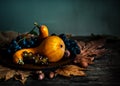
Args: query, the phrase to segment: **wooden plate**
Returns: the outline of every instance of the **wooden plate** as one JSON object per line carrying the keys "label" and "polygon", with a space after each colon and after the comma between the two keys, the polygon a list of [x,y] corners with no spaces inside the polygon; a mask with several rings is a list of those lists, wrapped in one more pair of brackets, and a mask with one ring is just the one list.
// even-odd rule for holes
{"label": "wooden plate", "polygon": [[67,64],[71,63],[73,59],[71,58],[66,58],[65,60],[65,58],[57,62],[51,63],[47,64],[49,65],[44,65],[34,64],[26,63],[23,65],[17,65],[11,62],[13,61],[7,58],[2,58],[4,57],[0,58],[0,63],[5,66],[16,69],[20,69],[29,70],[38,70],[47,69],[56,68]]}

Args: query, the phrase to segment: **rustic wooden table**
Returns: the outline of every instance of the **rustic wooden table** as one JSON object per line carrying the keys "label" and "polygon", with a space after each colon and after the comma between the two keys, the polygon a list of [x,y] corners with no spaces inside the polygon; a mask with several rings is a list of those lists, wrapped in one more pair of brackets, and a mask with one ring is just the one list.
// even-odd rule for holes
{"label": "rustic wooden table", "polygon": [[[85,77],[72,77],[68,78],[66,77],[58,76],[52,79],[45,78],[45,79],[40,81],[40,80],[33,79],[32,77],[29,77],[26,83],[25,82],[25,86],[64,86],[62,85],[67,86],[88,86],[86,85],[91,86],[120,86],[120,78],[119,80],[120,74],[120,49],[119,44],[120,46],[120,40],[112,39],[108,39],[107,43],[106,44],[106,48],[111,50],[112,52],[103,56],[100,58],[94,61],[96,63],[94,64],[89,66],[89,67],[87,68],[91,70],[86,71],[87,76]],[[3,82],[5,81],[0,81],[0,86],[22,86],[22,84],[18,81],[13,80],[15,79],[10,79],[10,80]],[[79,37],[76,39],[83,40],[88,39],[90,38],[86,38],[84,37],[80,39]]]}

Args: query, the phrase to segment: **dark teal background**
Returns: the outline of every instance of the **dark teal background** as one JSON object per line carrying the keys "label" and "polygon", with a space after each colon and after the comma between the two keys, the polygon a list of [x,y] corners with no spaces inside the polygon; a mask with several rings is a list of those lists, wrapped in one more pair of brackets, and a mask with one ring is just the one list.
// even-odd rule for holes
{"label": "dark teal background", "polygon": [[120,12],[120,1],[118,0],[1,0],[0,3],[0,31],[5,31],[12,30],[20,32],[25,32],[30,31],[33,27],[34,26],[33,24],[35,21],[39,23],[40,24],[45,24],[48,26],[50,33],[70,33],[74,35],[90,35],[91,33],[98,34],[107,34],[118,35],[120,36]]}

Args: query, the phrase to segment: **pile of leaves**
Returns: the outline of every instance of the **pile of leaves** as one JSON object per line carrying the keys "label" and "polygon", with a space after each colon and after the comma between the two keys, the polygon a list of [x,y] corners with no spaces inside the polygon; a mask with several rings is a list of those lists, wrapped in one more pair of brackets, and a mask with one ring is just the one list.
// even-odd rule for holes
{"label": "pile of leaves", "polygon": [[[92,64],[94,64],[94,60],[95,60],[100,57],[104,54],[105,54],[107,50],[104,48],[105,40],[103,37],[102,39],[96,40],[86,41],[88,42],[84,41],[80,41],[76,40],[76,41],[78,44],[81,50],[81,53],[76,56],[71,64],[67,64],[54,70],[54,71],[52,70],[49,75],[49,78],[53,78],[57,75],[61,75],[66,77],[77,76],[86,76],[85,70],[87,70],[87,67]],[[34,71],[34,74],[33,71],[28,71],[16,69],[12,69],[7,67],[4,67],[4,65],[0,64],[0,79],[6,80],[5,81],[10,79],[13,78],[16,80],[18,80],[24,84],[28,77],[32,75],[32,76],[37,75],[39,75],[39,77],[37,76],[39,79],[40,80],[44,79],[45,75],[45,73],[44,72],[40,72],[43,70]],[[5,45],[0,46],[1,48],[0,50],[4,49],[7,44],[9,44],[10,41],[14,38],[19,35],[17,32],[13,32],[11,31],[9,32],[0,32],[0,43]],[[2,57],[1,55],[0,58]],[[12,36],[11,34],[12,32]]]}
{"label": "pile of leaves", "polygon": [[74,59],[73,64],[74,62],[74,65],[70,65],[64,66],[61,68],[56,70],[58,74],[65,76],[86,76],[85,71],[90,64],[94,64],[94,60],[100,57],[106,53],[107,51],[108,50],[104,48],[105,40],[106,39],[100,39],[98,40],[90,41],[86,42],[82,41],[77,41],[78,44],[81,50],[81,53],[77,55]]}

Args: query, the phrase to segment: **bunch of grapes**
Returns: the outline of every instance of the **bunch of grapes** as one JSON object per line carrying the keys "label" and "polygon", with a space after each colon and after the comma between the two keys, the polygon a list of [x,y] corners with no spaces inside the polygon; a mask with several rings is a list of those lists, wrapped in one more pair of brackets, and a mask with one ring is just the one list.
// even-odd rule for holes
{"label": "bunch of grapes", "polygon": [[35,37],[30,36],[32,37],[28,37],[21,35],[18,36],[14,39],[12,40],[7,49],[7,51],[9,54],[13,54],[14,53],[18,50],[22,49],[23,48],[28,48],[37,46],[39,41],[37,35],[36,37],[34,36]]}
{"label": "bunch of grapes", "polygon": [[64,43],[65,43],[66,49],[70,51],[71,55],[76,56],[78,54],[80,54],[80,47],[78,46],[76,41],[72,39],[68,38],[67,38],[65,34],[60,34],[59,37],[63,39]]}
{"label": "bunch of grapes", "polygon": [[24,51],[22,54],[23,60],[25,63],[32,63],[44,65],[48,65],[48,58],[37,53],[38,54],[34,54],[31,52]]}

